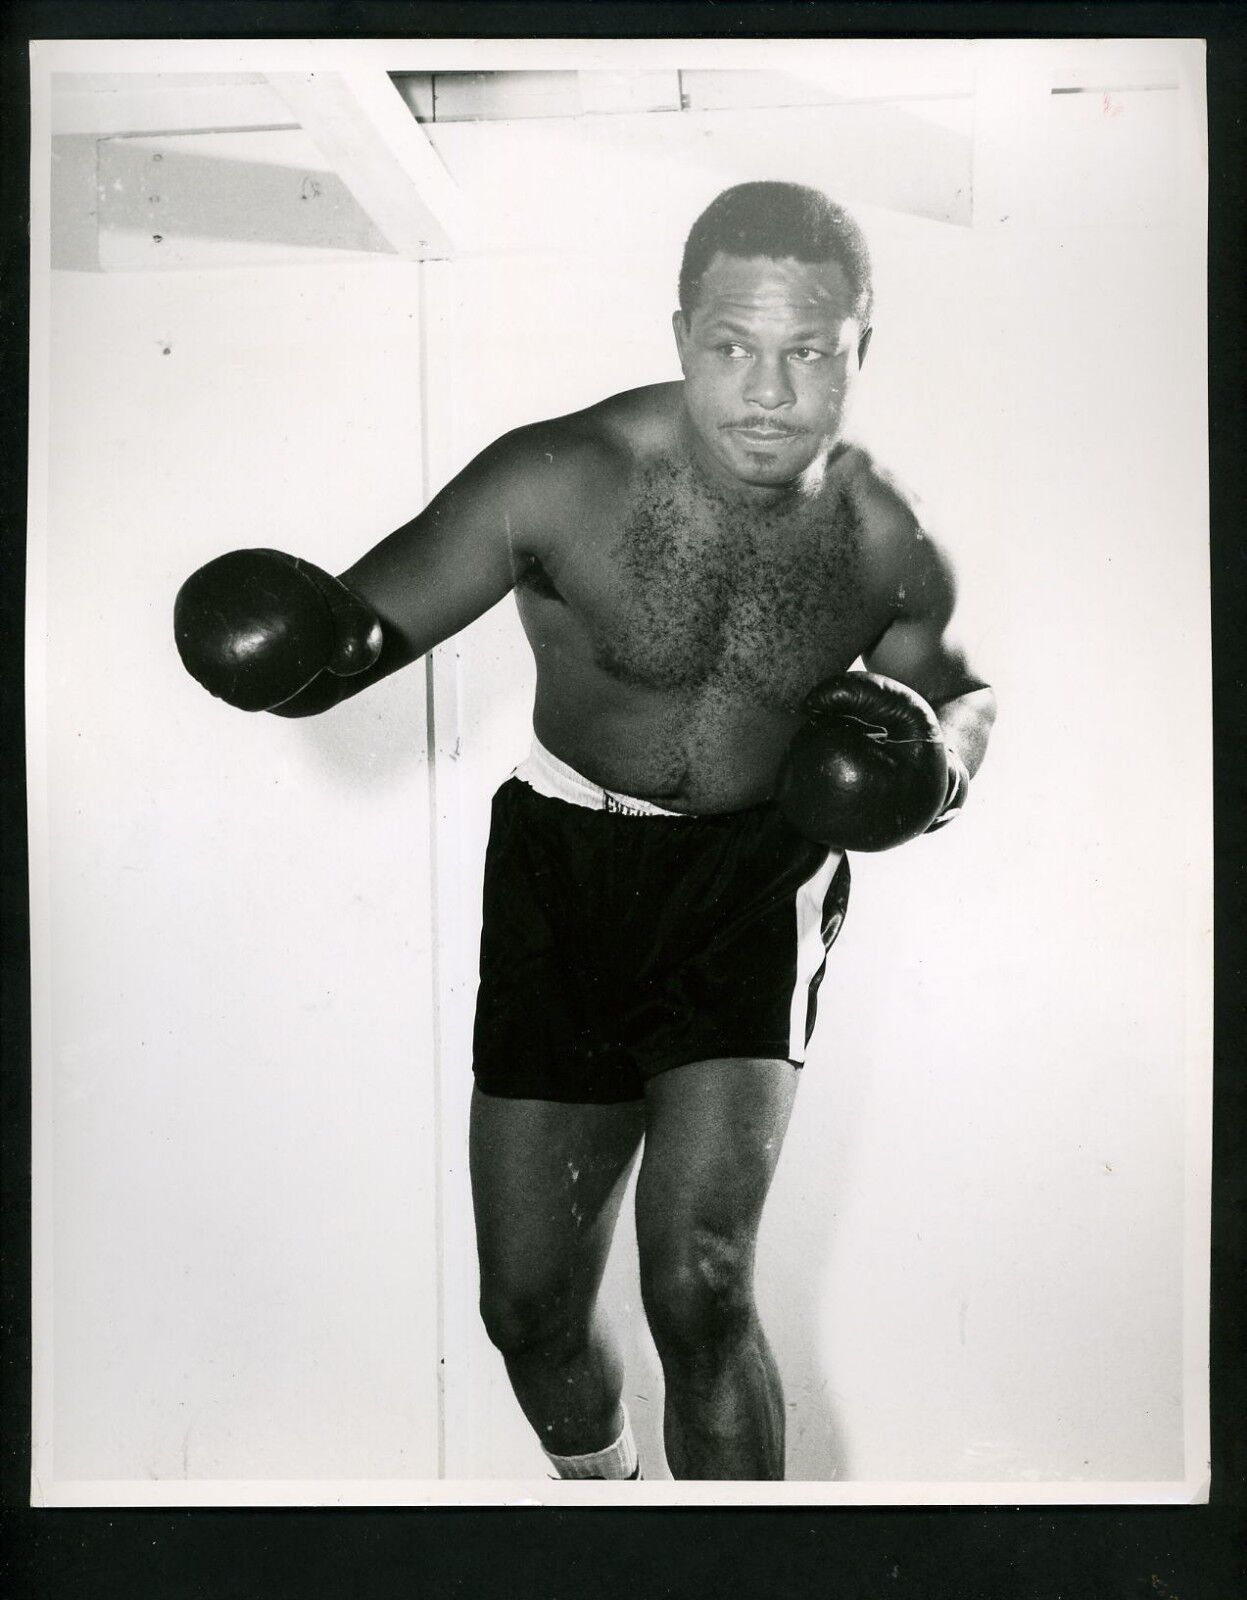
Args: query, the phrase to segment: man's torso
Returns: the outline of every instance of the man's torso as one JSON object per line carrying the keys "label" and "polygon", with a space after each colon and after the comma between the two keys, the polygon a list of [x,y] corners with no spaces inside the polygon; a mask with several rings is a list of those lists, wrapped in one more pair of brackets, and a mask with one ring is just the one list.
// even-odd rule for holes
{"label": "man's torso", "polygon": [[895,562],[874,526],[863,484],[871,469],[863,451],[838,445],[817,488],[762,508],[720,491],[691,461],[680,436],[677,384],[632,392],[551,427],[551,453],[569,464],[549,493],[549,518],[514,551],[518,608],[537,663],[536,732],[557,755],[603,786],[656,801],[674,810],[723,812],[768,798],[780,756],[797,723],[802,699],[818,681],[848,668],[889,623],[896,594]]}

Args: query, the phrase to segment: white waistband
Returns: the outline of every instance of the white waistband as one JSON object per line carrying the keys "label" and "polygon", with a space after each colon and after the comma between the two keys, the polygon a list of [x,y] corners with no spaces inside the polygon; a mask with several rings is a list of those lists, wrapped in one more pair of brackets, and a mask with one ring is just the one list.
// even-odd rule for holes
{"label": "white waistband", "polygon": [[586,778],[548,751],[534,736],[530,753],[512,775],[542,795],[586,808],[636,816],[684,816],[688,814],[668,811],[648,801],[607,790]]}

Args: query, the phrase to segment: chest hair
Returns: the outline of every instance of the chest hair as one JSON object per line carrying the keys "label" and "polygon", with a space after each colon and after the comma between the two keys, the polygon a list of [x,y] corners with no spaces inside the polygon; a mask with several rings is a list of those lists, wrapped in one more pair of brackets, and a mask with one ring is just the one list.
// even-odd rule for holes
{"label": "chest hair", "polygon": [[594,629],[598,665],[620,680],[659,690],[693,692],[712,687],[735,699],[791,706],[831,662],[838,661],[860,632],[864,609],[861,576],[861,526],[856,510],[844,490],[827,489],[810,501],[785,501],[773,507],[741,506],[694,482],[688,469],[665,463],[646,469],[609,553],[615,592],[610,618]]}

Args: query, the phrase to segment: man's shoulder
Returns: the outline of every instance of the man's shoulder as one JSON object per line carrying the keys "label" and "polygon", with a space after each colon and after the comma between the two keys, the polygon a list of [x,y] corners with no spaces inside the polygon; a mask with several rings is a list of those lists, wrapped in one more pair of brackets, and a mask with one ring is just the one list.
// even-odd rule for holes
{"label": "man's shoulder", "polygon": [[847,442],[841,446],[833,464],[835,479],[852,501],[860,520],[871,535],[886,542],[910,537],[922,527],[923,519],[918,495],[894,470],[887,466],[866,446],[858,442]]}
{"label": "man's shoulder", "polygon": [[513,548],[544,549],[564,532],[580,534],[611,516],[632,494],[639,466],[669,438],[676,385],[659,385],[610,397],[580,411],[519,426],[493,440],[469,465],[457,481],[458,491],[505,511],[505,522]]}
{"label": "man's shoulder", "polygon": [[600,473],[614,471],[626,473],[644,460],[669,448],[679,384],[659,384],[615,394],[577,412],[524,425],[503,436],[493,448],[512,464],[540,475],[574,479],[589,473],[601,484]]}
{"label": "man's shoulder", "polygon": [[953,565],[942,531],[933,526],[932,514],[914,487],[861,444],[846,445],[840,467],[843,483],[855,511],[868,562],[882,582],[893,584],[917,583],[920,587],[943,590],[953,582]]}
{"label": "man's shoulder", "polygon": [[608,396],[577,415],[586,425],[610,437],[617,445],[639,459],[668,451],[675,432],[682,386],[679,381],[641,386]]}

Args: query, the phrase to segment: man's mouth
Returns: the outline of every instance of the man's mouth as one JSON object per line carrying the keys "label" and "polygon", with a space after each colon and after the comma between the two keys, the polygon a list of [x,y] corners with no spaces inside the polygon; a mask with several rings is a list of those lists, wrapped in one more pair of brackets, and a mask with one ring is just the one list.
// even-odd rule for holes
{"label": "man's mouth", "polygon": [[770,425],[744,424],[728,424],[726,430],[744,438],[756,441],[772,441],[792,438],[797,435],[798,430]]}

